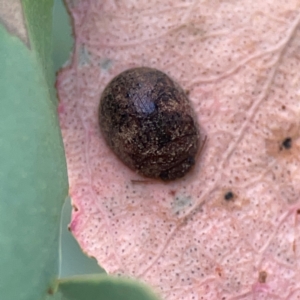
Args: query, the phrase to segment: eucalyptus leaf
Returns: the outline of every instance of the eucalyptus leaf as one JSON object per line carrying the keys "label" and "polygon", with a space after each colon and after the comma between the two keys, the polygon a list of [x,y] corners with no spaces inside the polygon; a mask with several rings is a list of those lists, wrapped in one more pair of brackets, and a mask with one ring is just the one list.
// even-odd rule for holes
{"label": "eucalyptus leaf", "polygon": [[[56,107],[51,100],[51,93],[48,85],[51,75],[51,64],[47,50],[51,45],[51,38],[43,38],[37,42],[43,35],[48,36],[51,30],[51,19],[52,1],[24,1],[25,13],[29,25],[30,49],[16,37],[9,34],[4,27],[0,25],[0,89],[1,93],[0,126],[0,272],[0,283],[1,299],[10,300],[42,300],[53,288],[55,279],[58,273],[58,241],[60,213],[63,201],[67,194],[67,178],[65,158],[56,111]],[[41,21],[36,23],[36,17]],[[34,30],[40,34],[34,34]]]}
{"label": "eucalyptus leaf", "polygon": [[64,278],[69,276],[86,274],[105,273],[105,270],[100,267],[95,259],[87,256],[83,253],[80,247],[77,242],[72,235],[72,234],[68,229],[68,224],[70,223],[70,219],[72,208],[70,201],[70,198],[67,198],[65,202],[62,210],[61,227],[61,245],[60,250],[61,256],[60,275],[59,273],[60,278]]}
{"label": "eucalyptus leaf", "polygon": [[30,48],[35,55],[47,82],[46,87],[50,93],[51,98],[56,104],[57,100],[55,93],[54,85],[55,79],[55,75],[53,67],[52,56],[52,22],[53,0],[41,0],[37,1],[27,0],[23,0],[22,2],[30,43]]}
{"label": "eucalyptus leaf", "polygon": [[60,280],[59,285],[59,292],[61,292],[64,300],[158,300],[159,298],[143,284],[132,280],[122,278],[110,277],[103,275],[87,275],[85,276],[79,276],[68,279]]}
{"label": "eucalyptus leaf", "polygon": [[62,0],[55,0],[53,10],[53,23],[52,27],[53,41],[53,48],[52,55],[54,70],[57,71],[66,63],[69,58],[71,54],[74,42],[72,34],[72,30],[70,17]]}
{"label": "eucalyptus leaf", "polygon": [[47,294],[45,298],[42,300],[65,300],[65,299],[60,291],[59,291],[54,294]]}

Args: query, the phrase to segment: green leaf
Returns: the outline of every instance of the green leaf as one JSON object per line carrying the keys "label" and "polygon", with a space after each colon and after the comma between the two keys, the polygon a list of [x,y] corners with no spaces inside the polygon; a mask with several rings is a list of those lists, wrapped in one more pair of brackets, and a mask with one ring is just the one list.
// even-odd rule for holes
{"label": "green leaf", "polygon": [[143,284],[132,280],[121,278],[116,278],[103,275],[89,275],[87,276],[80,276],[59,281],[59,291],[63,296],[63,300],[157,300],[159,298]]}
{"label": "green leaf", "polygon": [[53,0],[23,0],[22,4],[29,36],[31,51],[35,54],[44,74],[45,78],[47,82],[47,87],[50,93],[52,100],[56,102],[55,92],[54,87],[55,78],[55,74],[53,70],[52,55],[52,20]]}
{"label": "green leaf", "polygon": [[42,300],[65,300],[65,299],[60,291],[59,291],[54,294],[48,294],[45,299]]}
{"label": "green leaf", "polygon": [[62,66],[69,58],[72,51],[74,42],[72,35],[72,30],[70,17],[62,0],[55,0],[54,4],[53,13],[53,25],[52,29],[53,33],[53,50],[52,55],[54,67],[54,71],[58,71]]}
{"label": "green leaf", "polygon": [[70,223],[70,219],[72,208],[70,201],[70,198],[67,198],[65,202],[62,210],[61,225],[61,250],[60,248],[61,255],[60,278],[65,277],[76,275],[102,273],[106,274],[104,269],[99,266],[96,260],[85,255],[82,251],[77,242],[74,238],[72,234],[68,229],[68,224]]}
{"label": "green leaf", "polygon": [[[47,49],[51,48],[50,41],[47,37],[37,41],[45,31],[45,36],[49,34],[49,28],[52,24],[47,21],[51,15],[51,1],[23,1],[26,6],[29,28],[31,50],[16,37],[12,36],[0,25],[0,87],[1,95],[0,124],[0,267],[0,283],[1,299],[10,300],[42,300],[51,289],[58,272],[58,241],[60,213],[63,201],[67,194],[67,177],[64,153],[56,111],[56,107],[52,101],[47,84],[51,71]],[[32,26],[31,20],[37,16],[46,23],[40,21]]]}

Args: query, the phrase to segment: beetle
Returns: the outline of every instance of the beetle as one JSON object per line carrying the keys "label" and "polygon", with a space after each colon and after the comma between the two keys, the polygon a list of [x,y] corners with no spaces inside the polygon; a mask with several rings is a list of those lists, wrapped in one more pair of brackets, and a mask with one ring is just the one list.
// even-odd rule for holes
{"label": "beetle", "polygon": [[199,148],[200,133],[193,108],[184,90],[166,74],[159,70],[147,67],[139,67],[124,71],[111,80],[102,93],[99,106],[99,123],[104,139],[108,145],[122,162],[137,173],[147,177],[169,181],[183,177],[195,164],[195,158]]}

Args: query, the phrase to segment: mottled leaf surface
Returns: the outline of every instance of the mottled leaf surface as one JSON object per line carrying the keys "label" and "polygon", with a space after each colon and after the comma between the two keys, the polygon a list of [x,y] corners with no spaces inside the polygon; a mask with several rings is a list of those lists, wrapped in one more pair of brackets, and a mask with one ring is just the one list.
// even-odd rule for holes
{"label": "mottled leaf surface", "polygon": [[[164,299],[300,299],[300,239],[299,235],[300,225],[300,157],[299,153],[300,87],[300,6],[297,0],[247,1],[152,1],[69,1],[69,9],[73,18],[76,41],[71,63],[59,75],[57,84],[60,100],[60,119],[67,156],[70,191],[74,207],[70,228],[84,251],[98,260],[108,273],[125,274],[143,279],[161,293]],[[173,183],[147,182],[120,162],[105,144],[98,127],[97,112],[101,93],[106,85],[115,75],[128,68],[142,65],[161,69],[177,81],[188,91],[198,116],[202,138],[207,137],[207,142],[193,172],[183,179]]]}

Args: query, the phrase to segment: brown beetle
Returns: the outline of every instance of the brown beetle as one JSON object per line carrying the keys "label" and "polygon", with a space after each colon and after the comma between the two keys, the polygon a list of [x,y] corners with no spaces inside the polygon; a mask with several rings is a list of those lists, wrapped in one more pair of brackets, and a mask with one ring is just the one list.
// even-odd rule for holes
{"label": "brown beetle", "polygon": [[128,69],[115,77],[106,87],[101,97],[99,109],[99,123],[106,142],[115,153],[126,165],[140,174],[152,178],[157,178],[167,181],[183,177],[195,164],[195,159],[199,146],[199,134],[198,125],[195,119],[193,110],[185,92],[171,79],[161,71],[146,67]]}

